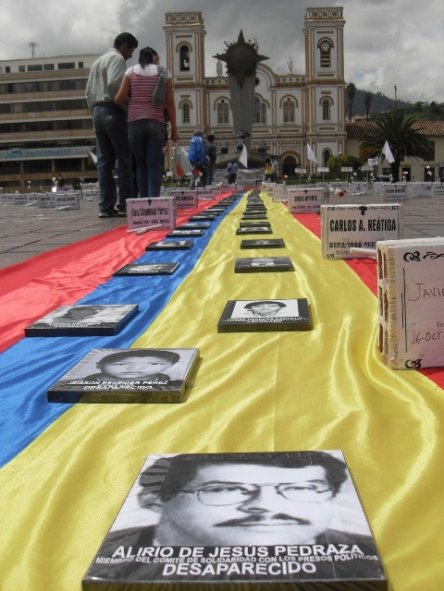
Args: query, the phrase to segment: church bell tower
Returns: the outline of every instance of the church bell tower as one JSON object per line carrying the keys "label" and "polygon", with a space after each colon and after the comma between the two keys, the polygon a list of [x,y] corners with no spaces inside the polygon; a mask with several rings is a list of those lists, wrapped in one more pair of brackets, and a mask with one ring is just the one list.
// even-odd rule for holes
{"label": "church bell tower", "polygon": [[206,126],[204,105],[205,77],[205,49],[204,42],[206,34],[202,12],[171,12],[165,14],[165,23],[167,66],[172,75],[178,125],[188,125],[204,129]]}
{"label": "church bell tower", "polygon": [[314,150],[319,165],[324,167],[330,156],[345,152],[345,107],[344,52],[343,34],[344,26],[343,7],[327,7],[325,8],[307,8],[305,17],[304,29],[305,39],[306,87],[304,121],[307,141]]}

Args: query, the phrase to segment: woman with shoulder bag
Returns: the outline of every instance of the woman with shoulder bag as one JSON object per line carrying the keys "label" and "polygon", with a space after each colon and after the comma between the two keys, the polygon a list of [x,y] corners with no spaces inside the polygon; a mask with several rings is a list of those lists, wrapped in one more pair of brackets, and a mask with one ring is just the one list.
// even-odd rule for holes
{"label": "woman with shoulder bag", "polygon": [[130,146],[135,159],[137,183],[140,197],[158,197],[160,194],[166,123],[164,111],[166,111],[171,127],[171,138],[175,143],[178,138],[171,75],[167,70],[158,64],[159,57],[156,51],[149,46],[140,50],[139,59],[139,64],[128,69],[124,76],[119,90],[115,98],[115,103],[122,107],[128,99],[128,133]]}

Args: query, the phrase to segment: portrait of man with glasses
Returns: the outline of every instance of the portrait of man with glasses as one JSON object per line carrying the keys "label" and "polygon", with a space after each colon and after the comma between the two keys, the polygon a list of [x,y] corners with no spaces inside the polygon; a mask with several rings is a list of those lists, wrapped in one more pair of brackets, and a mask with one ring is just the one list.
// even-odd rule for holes
{"label": "portrait of man with glasses", "polygon": [[[353,573],[353,559],[359,572],[381,573],[381,568],[369,527],[340,452],[305,451],[299,452],[212,454],[193,454],[158,456],[146,464],[103,544],[89,573],[98,575],[102,571],[96,564],[107,557],[118,564],[112,566],[135,580],[165,562],[181,561],[180,556],[191,556],[193,547],[198,554],[194,561],[216,561],[234,546],[238,557],[242,549],[251,548],[244,554],[260,561],[263,556],[273,556],[275,561],[281,558],[275,548],[305,548],[294,561],[311,561],[310,568],[321,578],[334,578],[342,572]],[[138,510],[126,519],[123,514],[131,496],[137,499]],[[347,559],[329,557],[327,553],[339,553],[348,553]],[[147,567],[137,555],[146,557]],[[171,553],[162,557],[164,549]],[[131,519],[134,525],[128,528]]]}

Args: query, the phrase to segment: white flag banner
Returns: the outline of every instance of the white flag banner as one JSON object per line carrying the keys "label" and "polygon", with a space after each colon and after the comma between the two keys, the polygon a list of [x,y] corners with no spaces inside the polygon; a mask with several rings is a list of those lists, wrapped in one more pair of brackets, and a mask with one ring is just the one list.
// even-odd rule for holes
{"label": "white flag banner", "polygon": [[238,160],[242,164],[247,168],[248,168],[247,163],[248,165],[248,155],[246,146],[244,143],[243,148],[241,154]]}
{"label": "white flag banner", "polygon": [[308,143],[307,144],[307,159],[317,164],[317,160],[314,152]]}
{"label": "white flag banner", "polygon": [[89,155],[92,161],[96,166],[97,164],[97,158],[96,154],[95,154],[91,151],[90,150]]}
{"label": "white flag banner", "polygon": [[374,157],[376,158],[369,158],[368,161],[368,165],[371,166],[378,166],[379,164],[379,157]]}
{"label": "white flag banner", "polygon": [[390,164],[396,161],[392,153],[389,145],[387,140],[386,140],[382,150],[382,152],[385,156],[387,160]]}

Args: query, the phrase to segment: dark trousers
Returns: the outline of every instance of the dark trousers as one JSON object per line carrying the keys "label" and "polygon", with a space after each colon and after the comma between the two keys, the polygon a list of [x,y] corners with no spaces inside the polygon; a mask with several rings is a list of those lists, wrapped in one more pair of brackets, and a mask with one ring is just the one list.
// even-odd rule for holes
{"label": "dark trousers", "polygon": [[129,123],[128,127],[129,143],[136,162],[136,170],[137,184],[140,197],[156,197],[160,196],[162,173],[163,153],[163,149],[165,138],[165,124],[156,120],[146,119],[141,119]]}
{"label": "dark trousers", "polygon": [[113,210],[117,200],[116,187],[113,175],[113,171],[117,161],[119,200],[119,208],[124,209],[127,198],[134,196],[132,177],[132,167],[131,154],[128,137],[126,114],[119,106],[110,103],[93,106],[93,120],[96,137],[97,149],[97,161],[100,195],[99,208],[101,212],[109,212]]}

